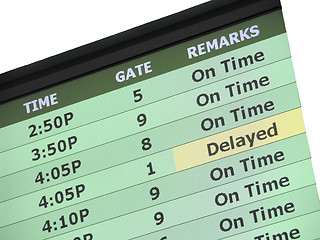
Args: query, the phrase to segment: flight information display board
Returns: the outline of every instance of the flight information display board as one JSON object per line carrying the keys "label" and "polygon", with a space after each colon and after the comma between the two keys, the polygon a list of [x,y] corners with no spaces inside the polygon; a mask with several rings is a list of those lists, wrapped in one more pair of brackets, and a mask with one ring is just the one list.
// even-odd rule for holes
{"label": "flight information display board", "polygon": [[288,42],[281,10],[277,8],[247,19],[124,62],[77,78],[2,104],[0,108],[0,233],[1,239],[18,240],[24,239],[77,240],[131,239],[140,240],[186,240],[225,239],[229,240],[320,239],[320,206],[315,183]]}

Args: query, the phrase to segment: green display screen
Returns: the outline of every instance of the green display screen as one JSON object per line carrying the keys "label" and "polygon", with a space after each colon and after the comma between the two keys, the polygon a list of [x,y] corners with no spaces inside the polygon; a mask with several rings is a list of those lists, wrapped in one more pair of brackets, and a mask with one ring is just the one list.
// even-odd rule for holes
{"label": "green display screen", "polygon": [[319,239],[320,206],[316,188],[289,47],[281,10],[277,10],[223,28],[145,55],[5,103],[0,106],[0,238],[6,240],[35,240],[39,239],[66,240],[166,240],[249,239],[253,240],[296,239]]}

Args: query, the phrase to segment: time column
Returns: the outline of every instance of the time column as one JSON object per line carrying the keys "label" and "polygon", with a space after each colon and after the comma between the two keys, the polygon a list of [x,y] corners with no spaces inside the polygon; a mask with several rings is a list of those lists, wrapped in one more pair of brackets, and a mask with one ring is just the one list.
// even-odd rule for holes
{"label": "time column", "polygon": [[[51,142],[47,139],[58,132],[61,133],[69,130],[73,127],[74,115],[73,111],[57,112],[54,111],[1,129],[1,133],[2,137],[7,139],[13,147],[0,152],[2,169],[0,173],[0,187],[1,191],[0,204],[0,215],[8,217],[2,217],[0,221],[0,229],[1,235],[7,239],[15,239],[20,237],[26,237],[24,232],[14,231],[16,224],[21,225],[17,229],[21,227],[27,219],[23,215],[24,209],[28,208],[32,209],[35,204],[41,209],[41,213],[51,212],[51,207],[75,200],[81,198],[86,189],[85,184],[77,184],[73,186],[66,187],[49,195],[45,193],[40,197],[24,198],[25,195],[44,189],[60,182],[76,177],[82,166],[81,159],[76,159],[63,162],[47,161],[55,158],[55,155],[59,153],[64,155],[70,153],[76,145],[78,141],[78,137],[74,135]],[[57,219],[52,221],[50,220],[45,221],[42,226],[33,226],[28,230],[32,231],[36,228],[42,228],[42,231],[50,231],[66,228],[70,225],[75,225],[85,221],[89,214],[89,209],[83,208],[77,211],[71,212],[61,216]],[[11,130],[16,126],[20,131],[23,125],[25,130],[23,133],[28,135],[28,140],[22,144],[18,141],[14,141],[16,132]],[[23,155],[19,154],[15,154],[15,149],[23,146],[31,148]],[[49,141],[47,144],[36,147],[37,143]],[[46,166],[49,162],[50,167]]]}

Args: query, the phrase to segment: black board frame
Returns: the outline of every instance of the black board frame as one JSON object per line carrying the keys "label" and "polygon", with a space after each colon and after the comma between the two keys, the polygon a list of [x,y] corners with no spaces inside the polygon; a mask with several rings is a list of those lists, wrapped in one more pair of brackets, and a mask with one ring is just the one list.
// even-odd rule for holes
{"label": "black board frame", "polygon": [[140,26],[86,45],[68,51],[28,65],[0,74],[0,104],[4,103],[35,92],[73,79],[102,69],[107,68],[152,52],[183,42],[220,29],[267,13],[273,11],[281,9],[281,5],[280,0],[217,0],[208,2],[186,10]]}

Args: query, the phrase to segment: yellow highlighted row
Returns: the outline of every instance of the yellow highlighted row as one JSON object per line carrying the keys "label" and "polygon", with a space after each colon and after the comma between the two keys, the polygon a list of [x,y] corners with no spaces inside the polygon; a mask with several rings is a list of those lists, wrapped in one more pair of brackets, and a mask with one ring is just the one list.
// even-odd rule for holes
{"label": "yellow highlighted row", "polygon": [[258,121],[227,131],[204,138],[190,143],[179,146],[173,149],[176,167],[177,171],[179,171],[193,167],[232,155],[251,149],[287,138],[299,134],[304,133],[305,129],[301,112],[301,108],[293,110]]}

